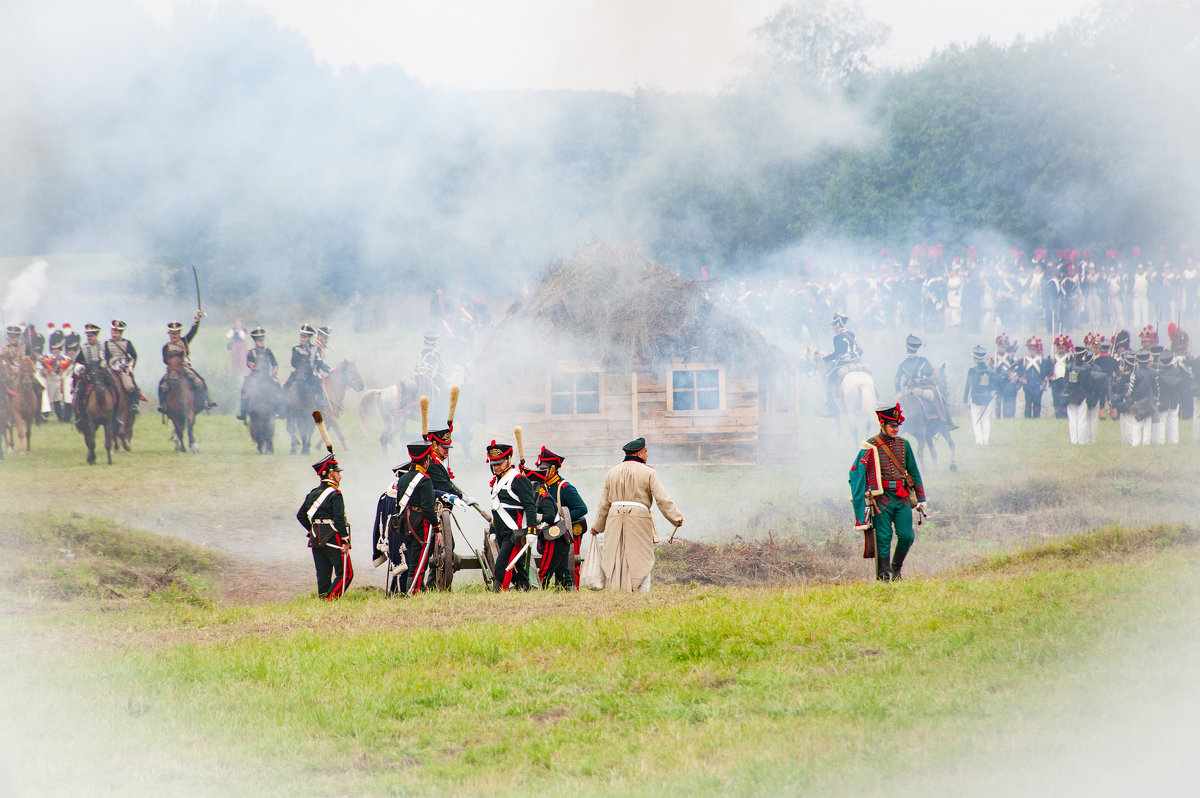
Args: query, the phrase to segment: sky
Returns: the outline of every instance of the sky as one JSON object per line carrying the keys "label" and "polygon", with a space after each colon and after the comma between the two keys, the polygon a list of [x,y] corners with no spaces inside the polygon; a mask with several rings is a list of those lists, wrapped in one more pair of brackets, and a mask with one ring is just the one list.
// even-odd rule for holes
{"label": "sky", "polygon": [[[750,31],[786,3],[775,0],[405,0],[242,0],[307,38],[317,59],[337,69],[396,64],[425,85],[472,90],[590,90],[628,92],[638,88],[712,93],[731,83],[744,68],[755,39]],[[893,36],[878,60],[895,67],[918,62],[934,50],[956,42],[971,43],[984,36],[1002,45],[1021,35],[1034,39],[1085,10],[1092,0],[860,0],[868,16],[889,26]],[[180,0],[138,0],[161,24],[170,24]],[[199,0],[215,6],[226,0]]]}

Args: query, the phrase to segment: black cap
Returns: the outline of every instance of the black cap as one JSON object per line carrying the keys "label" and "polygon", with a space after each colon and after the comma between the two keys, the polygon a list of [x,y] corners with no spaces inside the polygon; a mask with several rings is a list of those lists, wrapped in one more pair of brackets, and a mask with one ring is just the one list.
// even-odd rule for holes
{"label": "black cap", "polygon": [[407,448],[410,459],[415,462],[423,459],[431,453],[432,449],[432,444],[427,441],[421,441],[407,444]]}
{"label": "black cap", "polygon": [[987,352],[985,348],[981,345],[977,345],[972,351],[973,356],[977,360],[983,360],[986,356]]}
{"label": "black cap", "polygon": [[644,437],[640,437],[629,442],[622,447],[623,451],[630,454],[637,453],[647,445]]}
{"label": "black cap", "polygon": [[489,463],[495,463],[512,456],[513,450],[512,445],[497,443],[494,439],[488,446],[486,452],[486,458]]}
{"label": "black cap", "polygon": [[426,440],[437,443],[447,448],[452,448],[452,432],[453,430],[452,425],[446,428],[438,430],[430,430],[424,436]]}
{"label": "black cap", "polygon": [[330,472],[335,471],[342,471],[338,463],[333,454],[329,454],[317,463],[313,464],[312,467],[319,476],[323,477]]}
{"label": "black cap", "polygon": [[543,446],[537,458],[537,463],[539,466],[543,464],[547,466],[561,466],[564,460],[562,456],[556,454],[544,446]]}
{"label": "black cap", "polygon": [[923,342],[920,338],[913,334],[909,334],[905,341],[906,346],[909,351],[915,351],[923,345]]}

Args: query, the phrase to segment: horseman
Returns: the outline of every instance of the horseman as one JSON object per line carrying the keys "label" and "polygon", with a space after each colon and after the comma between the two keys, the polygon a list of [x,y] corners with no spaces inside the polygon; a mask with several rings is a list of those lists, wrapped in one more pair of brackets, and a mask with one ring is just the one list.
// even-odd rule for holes
{"label": "horseman", "polygon": [[844,375],[843,367],[860,361],[862,350],[856,343],[854,334],[845,328],[848,317],[835,311],[831,323],[834,332],[833,351],[823,357],[829,368],[826,384],[827,402],[827,417],[834,417],[837,411],[835,395]]}
{"label": "horseman", "polygon": [[[192,325],[187,334],[181,336],[182,324],[176,320],[168,324],[169,341],[162,346],[162,361],[167,365],[172,357],[179,357],[181,370],[191,385],[196,396],[196,410],[201,411],[216,407],[216,403],[211,401],[205,381],[194,369],[190,362],[190,344],[197,332],[203,312],[197,311]],[[165,373],[158,386],[159,413],[165,414],[165,396],[167,384],[167,376]]]}
{"label": "horseman", "polygon": [[7,340],[6,344],[0,352],[0,368],[2,368],[5,381],[11,384],[16,375],[22,351],[22,345],[20,340],[22,331],[18,325],[9,325],[6,329]]}
{"label": "horseman", "polygon": [[927,359],[917,352],[924,342],[914,334],[909,334],[905,340],[907,354],[897,369],[894,382],[897,395],[909,390],[919,399],[930,421],[944,421],[950,431],[959,428],[951,420],[950,413],[940,389],[935,380],[935,370]]}
{"label": "horseman", "polygon": [[437,333],[432,331],[428,331],[423,334],[423,346],[417,358],[414,370],[414,376],[420,391],[426,393],[432,397],[440,393],[444,387],[442,373],[444,369],[444,363],[437,349]]}
{"label": "horseman", "polygon": [[123,337],[127,324],[121,320],[113,319],[111,325],[110,339],[104,343],[104,359],[113,376],[127,396],[130,410],[133,414],[139,412],[140,392],[133,375],[138,357],[133,343]]}
{"label": "horseman", "polygon": [[[89,322],[85,327],[85,341],[80,347],[74,361],[75,367],[74,413],[77,426],[82,425],[84,421],[86,404],[90,393],[97,389],[115,389],[115,384],[105,358],[104,346],[98,339],[100,327]],[[84,380],[80,381],[80,376],[86,376]]]}
{"label": "horseman", "polygon": [[330,371],[323,358],[321,348],[311,340],[316,331],[311,325],[304,323],[299,330],[299,343],[291,348],[291,366],[293,370],[284,387],[290,391],[306,392],[312,397],[315,409],[326,409],[325,394],[322,381]]}
{"label": "horseman", "polygon": [[270,348],[265,345],[266,330],[260,326],[253,329],[250,334],[254,346],[246,351],[245,364],[248,369],[248,373],[243,383],[240,398],[240,407],[237,419],[243,421],[247,420],[247,387],[252,379],[267,379],[277,383],[278,367],[277,359]]}

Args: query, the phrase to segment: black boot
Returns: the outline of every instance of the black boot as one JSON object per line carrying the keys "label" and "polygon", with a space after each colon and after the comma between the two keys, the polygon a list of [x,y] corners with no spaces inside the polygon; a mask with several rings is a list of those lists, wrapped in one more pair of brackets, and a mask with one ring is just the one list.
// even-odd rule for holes
{"label": "black boot", "polygon": [[892,570],[888,558],[884,557],[877,557],[877,580],[882,581],[892,581]]}
{"label": "black boot", "polygon": [[901,580],[901,568],[907,552],[903,553],[905,554],[896,553],[893,558],[891,565],[891,581],[897,581]]}

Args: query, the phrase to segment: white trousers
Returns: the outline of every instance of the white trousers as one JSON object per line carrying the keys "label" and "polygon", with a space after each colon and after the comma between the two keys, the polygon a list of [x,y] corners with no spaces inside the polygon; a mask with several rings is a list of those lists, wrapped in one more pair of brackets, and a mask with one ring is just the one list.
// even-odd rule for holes
{"label": "white trousers", "polygon": [[1086,417],[1086,403],[1082,402],[1076,404],[1067,404],[1066,409],[1068,425],[1069,444],[1081,444],[1087,442]]}
{"label": "white trousers", "polygon": [[1120,441],[1122,445],[1136,445],[1133,441],[1135,428],[1137,423],[1131,413],[1127,412],[1122,412],[1119,417],[1120,437]]}
{"label": "white trousers", "polygon": [[1162,412],[1165,444],[1179,444],[1179,408],[1177,407]]}
{"label": "white trousers", "polygon": [[969,406],[973,432],[975,437],[975,443],[987,446],[990,434],[990,415],[987,404],[981,405],[971,402]]}
{"label": "white trousers", "polygon": [[1151,445],[1152,441],[1152,420],[1153,416],[1149,416],[1141,421],[1137,421],[1130,416],[1132,424],[1131,431],[1130,445],[1135,447],[1141,445]]}
{"label": "white trousers", "polygon": [[1155,445],[1162,445],[1166,443],[1165,430],[1165,412],[1156,410],[1151,417],[1151,442]]}
{"label": "white trousers", "polygon": [[1086,419],[1085,427],[1086,433],[1086,438],[1083,443],[1094,444],[1097,442],[1101,408],[1098,403],[1095,407],[1090,408],[1085,411]]}

